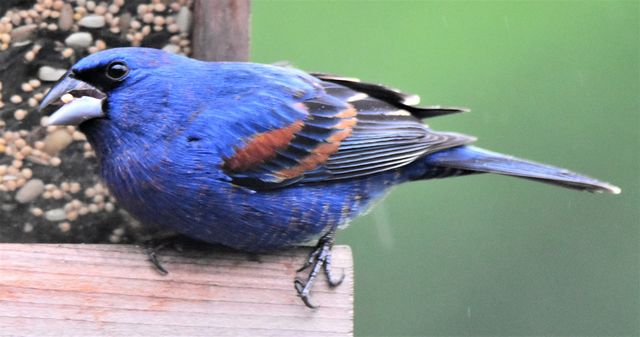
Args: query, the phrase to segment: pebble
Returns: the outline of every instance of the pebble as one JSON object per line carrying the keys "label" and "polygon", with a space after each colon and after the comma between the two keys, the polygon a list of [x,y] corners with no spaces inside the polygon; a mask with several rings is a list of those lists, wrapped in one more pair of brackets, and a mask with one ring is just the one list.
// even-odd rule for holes
{"label": "pebble", "polygon": [[6,212],[10,212],[16,209],[17,207],[17,205],[15,204],[2,204],[2,206],[0,208],[1,210]]}
{"label": "pebble", "polygon": [[27,203],[37,198],[44,190],[44,184],[42,180],[38,179],[29,179],[24,186],[19,189],[15,196],[15,200],[20,203]]}
{"label": "pebble", "polygon": [[38,73],[38,78],[43,81],[45,81],[54,82],[58,80],[66,73],[65,69],[54,68],[49,66],[43,66],[39,68]]}
{"label": "pebble", "polygon": [[126,31],[128,28],[131,22],[131,20],[132,18],[130,13],[126,12],[120,16],[119,27],[121,31]]}
{"label": "pebble", "polygon": [[176,22],[179,28],[180,32],[185,33],[189,33],[191,28],[192,17],[192,13],[191,12],[188,8],[183,6],[180,10],[177,15]]}
{"label": "pebble", "polygon": [[61,222],[63,223],[59,223],[58,226],[59,230],[64,233],[70,231],[71,227],[71,224],[68,222]]}
{"label": "pebble", "polygon": [[105,26],[105,17],[101,15],[90,15],[83,17],[78,23],[78,25],[83,27],[90,28],[101,28]]}
{"label": "pebble", "polygon": [[58,209],[54,209],[46,211],[44,215],[45,219],[52,222],[65,220],[66,218],[66,214],[63,208],[56,208]]}
{"label": "pebble", "polygon": [[44,142],[44,146],[43,151],[52,156],[56,155],[59,152],[68,146],[73,140],[71,135],[66,130],[62,129],[58,129],[45,137]]}
{"label": "pebble", "polygon": [[91,34],[86,32],[77,32],[68,36],[65,40],[65,44],[69,46],[69,47],[78,48],[85,48],[91,45],[93,41],[93,38]]}
{"label": "pebble", "polygon": [[33,229],[33,225],[29,223],[25,223],[23,227],[23,232],[28,233],[32,232],[34,228]]}
{"label": "pebble", "polygon": [[31,25],[26,25],[15,28],[11,33],[11,39],[13,43],[17,43],[31,40],[37,28],[37,24],[29,24]]}
{"label": "pebble", "polygon": [[161,49],[163,50],[170,53],[176,54],[180,52],[180,47],[176,45],[172,44],[168,44]]}
{"label": "pebble", "polygon": [[58,25],[60,29],[61,30],[65,31],[70,30],[73,26],[73,17],[74,13],[73,9],[71,5],[67,3],[63,7],[60,12],[60,15],[58,19]]}

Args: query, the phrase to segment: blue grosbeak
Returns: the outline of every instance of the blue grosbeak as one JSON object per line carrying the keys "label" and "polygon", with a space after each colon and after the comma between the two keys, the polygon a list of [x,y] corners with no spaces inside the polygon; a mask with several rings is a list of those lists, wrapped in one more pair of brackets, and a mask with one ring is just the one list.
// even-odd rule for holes
{"label": "blue grosbeak", "polygon": [[269,251],[320,238],[304,267],[310,267],[309,279],[294,282],[299,295],[309,307],[309,292],[318,272],[324,270],[331,285],[340,284],[330,274],[330,252],[336,229],[363,212],[392,186],[408,181],[458,176],[479,173],[494,173],[531,179],[564,187],[595,192],[620,193],[618,187],[562,169],[491,152],[470,145],[475,137],[431,130],[421,119],[464,111],[460,108],[416,106],[419,98],[381,85],[365,83],[356,79],[323,74],[310,74],[294,69],[251,63],[207,63],[153,49],[118,47],[83,58],[56,84],[42,102],[41,108],[53,107],[58,109],[49,119],[51,125],[78,125],[95,149],[103,179],[121,205],[142,222],[163,225],[195,239],[253,252]]}

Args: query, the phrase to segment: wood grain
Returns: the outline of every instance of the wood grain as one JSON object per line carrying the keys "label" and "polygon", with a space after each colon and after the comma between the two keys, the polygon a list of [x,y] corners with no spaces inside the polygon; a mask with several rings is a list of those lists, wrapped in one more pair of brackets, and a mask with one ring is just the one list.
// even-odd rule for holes
{"label": "wood grain", "polygon": [[250,0],[196,0],[194,4],[194,23],[192,35],[193,56],[198,59],[210,61],[248,61],[249,57],[250,22]]}
{"label": "wood grain", "polygon": [[277,253],[257,256],[215,248],[180,252],[162,251],[160,257],[169,274],[163,277],[152,267],[141,247],[129,245],[27,244],[0,244],[0,335],[6,336],[350,336],[353,332],[353,270],[351,252],[348,246],[336,246],[333,250],[334,271],[338,275],[343,271],[346,275],[344,283],[337,288],[329,289],[322,275],[312,292],[312,300],[321,307],[314,309],[305,307],[295,293],[293,282],[297,268],[304,262],[309,249],[298,248]]}

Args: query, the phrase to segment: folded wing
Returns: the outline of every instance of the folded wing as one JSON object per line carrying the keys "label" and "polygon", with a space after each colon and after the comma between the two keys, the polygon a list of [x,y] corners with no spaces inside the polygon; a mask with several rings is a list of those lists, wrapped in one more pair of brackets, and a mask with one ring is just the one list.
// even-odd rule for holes
{"label": "folded wing", "polygon": [[419,118],[436,116],[446,113],[465,111],[459,108],[417,107],[410,105],[418,102],[417,96],[405,94],[393,89],[349,79],[317,74],[318,82],[322,89],[313,97],[298,101],[293,98],[290,104],[302,118],[284,127],[257,134],[237,146],[234,154],[225,160],[223,167],[234,183],[254,189],[276,188],[302,182],[307,183],[356,178],[386,171],[406,165],[429,153],[473,142],[474,138],[454,133],[435,132],[422,123]]}

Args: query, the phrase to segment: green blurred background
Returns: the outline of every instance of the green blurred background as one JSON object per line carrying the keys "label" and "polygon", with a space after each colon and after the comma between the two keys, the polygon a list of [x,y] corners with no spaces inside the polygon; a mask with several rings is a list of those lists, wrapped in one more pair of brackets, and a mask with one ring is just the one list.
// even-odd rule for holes
{"label": "green blurred background", "polygon": [[434,119],[429,122],[436,129],[453,130],[479,136],[479,145],[498,151],[563,166],[621,185],[622,195],[592,195],[511,178],[485,175],[409,184],[397,188],[372,213],[357,220],[339,236],[339,243],[352,246],[355,260],[356,294],[355,299],[356,335],[494,335],[498,336],[563,335],[640,335],[640,2],[459,2],[255,1],[252,10],[252,60],[260,62],[290,61],[302,69],[337,73],[388,84],[421,95],[424,103],[460,105],[472,108],[472,113]]}

